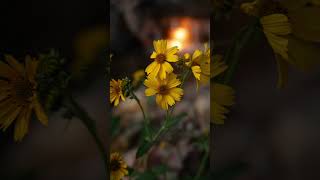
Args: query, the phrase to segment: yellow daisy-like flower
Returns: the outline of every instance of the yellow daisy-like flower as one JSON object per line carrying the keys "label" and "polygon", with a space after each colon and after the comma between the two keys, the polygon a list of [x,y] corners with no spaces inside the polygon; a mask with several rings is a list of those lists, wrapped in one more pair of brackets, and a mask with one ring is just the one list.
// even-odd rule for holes
{"label": "yellow daisy-like flower", "polygon": [[172,106],[174,105],[176,101],[180,101],[183,94],[183,89],[182,89],[178,87],[181,83],[180,81],[175,74],[171,73],[166,79],[162,80],[158,78],[149,77],[145,80],[144,84],[147,88],[148,87],[145,91],[145,95],[147,96],[151,96],[156,95],[156,103],[163,109],[168,110],[168,106]]}
{"label": "yellow daisy-like flower", "polygon": [[117,80],[112,79],[110,82],[110,102],[113,103],[114,101],[114,106],[118,106],[120,102],[120,98],[123,101],[125,101],[125,97],[123,93],[123,85],[124,85],[122,80],[120,80],[120,79],[116,81]]}
{"label": "yellow daisy-like flower", "polygon": [[36,91],[37,89],[37,83],[35,79],[37,69],[38,65],[38,61],[34,59],[27,55],[25,65],[21,64],[15,59],[10,55],[6,55],[5,59],[7,63],[0,61],[0,122],[0,128],[4,131],[16,120],[14,132],[14,141],[21,141],[28,131],[29,126],[29,122],[34,111],[38,119],[43,125],[48,126],[48,118],[41,105],[37,97]]}
{"label": "yellow daisy-like flower", "polygon": [[127,175],[128,175],[127,165],[124,161],[120,154],[118,153],[112,153],[110,157],[110,168],[111,174],[110,172],[111,177],[111,180],[120,180]]}
{"label": "yellow daisy-like flower", "polygon": [[205,44],[205,48],[203,53],[201,50],[195,50],[192,56],[192,58],[187,52],[184,56],[185,61],[186,60],[185,64],[191,68],[193,74],[197,81],[197,88],[199,84],[206,84],[209,82],[210,76],[210,49],[209,49],[207,44]]}
{"label": "yellow daisy-like flower", "polygon": [[140,82],[144,79],[145,75],[145,74],[144,70],[138,70],[134,72],[132,76],[133,76],[133,83],[132,81],[133,86],[138,86],[136,85],[140,84]]}
{"label": "yellow daisy-like flower", "polygon": [[[211,117],[211,121],[215,124],[224,124],[225,116],[225,114],[229,112],[229,110],[225,107],[230,106],[234,105],[234,90],[230,87],[229,86],[213,82],[210,83],[210,88],[211,94],[210,99],[212,104]],[[222,61],[222,60],[221,56],[214,56],[213,58],[212,71],[212,78],[214,78],[223,72],[227,69],[227,67]]]}
{"label": "yellow daisy-like flower", "polygon": [[175,54],[178,52],[178,48],[176,47],[167,48],[167,41],[165,40],[157,40],[153,42],[153,43],[155,51],[151,54],[150,58],[154,60],[150,65],[149,64],[145,70],[145,71],[148,75],[154,77],[158,77],[162,80],[166,78],[168,73],[169,75],[172,71],[173,73],[173,68],[169,62],[175,62],[179,61],[178,55]]}
{"label": "yellow daisy-like flower", "polygon": [[[278,81],[278,87],[284,87],[288,78],[288,66],[290,64],[304,71],[309,70],[319,62],[318,58],[320,55],[320,48],[318,43],[320,42],[320,21],[317,20],[320,18],[320,8],[316,5],[316,1],[308,0],[285,0],[280,2],[274,1],[255,1],[255,3],[251,3],[252,9],[256,9],[257,13],[256,15],[260,17],[260,21],[265,35],[276,56],[279,76]],[[245,7],[242,11],[246,12]]]}

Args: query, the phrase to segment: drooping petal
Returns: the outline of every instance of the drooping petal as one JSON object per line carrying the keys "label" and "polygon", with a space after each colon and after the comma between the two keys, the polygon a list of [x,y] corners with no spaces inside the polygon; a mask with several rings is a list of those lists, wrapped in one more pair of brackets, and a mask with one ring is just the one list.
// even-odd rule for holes
{"label": "drooping petal", "polygon": [[2,128],[4,132],[13,122],[19,114],[21,111],[21,105],[20,107],[16,106],[15,108],[11,108],[2,118],[1,116],[1,122],[0,120],[1,126],[1,130]]}
{"label": "drooping petal", "polygon": [[0,77],[5,77],[3,78],[11,79],[17,77],[18,75],[9,65],[1,61],[0,62]]}
{"label": "drooping petal", "polygon": [[48,118],[43,108],[42,107],[42,106],[38,100],[36,98],[33,102],[33,107],[36,114],[37,118],[43,125],[47,126],[48,124]]}
{"label": "drooping petal", "polygon": [[25,74],[25,71],[23,65],[18,62],[13,56],[9,55],[5,55],[5,59],[6,61],[16,72],[22,76],[26,75]]}
{"label": "drooping petal", "polygon": [[286,85],[288,81],[288,62],[281,57],[282,56],[276,55],[277,67],[278,72],[278,76],[277,87],[280,88],[284,88]]}
{"label": "drooping petal", "polygon": [[17,121],[15,125],[14,136],[15,141],[21,141],[25,135],[26,135],[28,131],[29,123],[32,111],[31,106],[30,106],[22,110],[22,111],[17,119]]}
{"label": "drooping petal", "polygon": [[197,80],[200,80],[200,76],[201,70],[200,66],[192,66],[191,70],[192,68],[192,72],[194,76]]}

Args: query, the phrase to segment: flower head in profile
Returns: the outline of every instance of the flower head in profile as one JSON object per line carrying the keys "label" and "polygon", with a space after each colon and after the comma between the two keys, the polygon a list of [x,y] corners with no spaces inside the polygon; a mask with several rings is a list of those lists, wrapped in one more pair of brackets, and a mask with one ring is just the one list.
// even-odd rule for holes
{"label": "flower head in profile", "polygon": [[184,55],[185,63],[188,67],[190,67],[194,76],[197,81],[197,88],[199,84],[202,84],[203,85],[208,83],[210,78],[210,49],[209,49],[207,44],[205,44],[205,48],[203,52],[200,50],[196,49],[191,57],[191,55],[187,53]]}
{"label": "flower head in profile", "polygon": [[159,78],[147,77],[149,78],[144,81],[144,85],[148,88],[144,91],[146,96],[151,96],[156,95],[156,103],[163,109],[168,110],[168,107],[174,105],[176,101],[180,101],[183,94],[183,89],[182,89],[178,87],[181,83],[180,81],[175,74],[172,73],[167,76],[167,78],[162,80]]}
{"label": "flower head in profile", "polygon": [[[234,103],[234,90],[230,87],[226,85],[222,84],[216,83],[214,81],[210,83],[210,85],[211,97],[210,95],[212,105],[211,114],[211,121],[215,124],[224,124],[225,116],[225,114],[229,112],[229,111],[226,106],[232,106]],[[222,60],[221,56],[213,56],[212,72],[212,77],[213,79],[217,76],[224,72],[227,68],[227,67]]]}
{"label": "flower head in profile", "polygon": [[169,62],[176,62],[180,59],[176,53],[178,52],[178,48],[176,47],[167,48],[167,41],[165,40],[157,40],[153,42],[153,43],[155,51],[152,53],[150,57],[153,61],[150,65],[149,64],[145,70],[145,71],[148,75],[149,76],[154,77],[158,77],[162,80],[166,78],[169,73],[173,72],[173,68]]}
{"label": "flower head in profile", "polygon": [[110,102],[115,104],[114,105],[114,106],[118,106],[120,102],[120,100],[125,101],[124,90],[123,91],[124,85],[124,81],[120,79],[116,80],[112,79],[110,82]]}
{"label": "flower head in profile", "polygon": [[6,63],[0,60],[0,127],[4,132],[15,120],[14,135],[14,141],[21,141],[28,131],[30,120],[34,111],[38,120],[44,125],[48,126],[48,118],[38,99],[37,94],[37,83],[35,79],[37,71],[38,64],[38,60],[34,59],[29,56],[26,56],[25,65],[19,63],[14,57],[10,55],[6,55],[5,58]]}
{"label": "flower head in profile", "polygon": [[309,0],[302,1],[292,0],[277,1],[273,0],[265,1],[257,0],[252,3],[248,3],[246,6],[242,5],[242,10],[246,13],[252,15],[248,10],[252,12],[256,12],[254,15],[259,17],[261,26],[267,40],[274,52],[276,58],[279,76],[278,81],[278,87],[283,87],[286,85],[288,77],[288,68],[289,64],[303,71],[309,70],[314,67],[318,62],[318,58],[320,55],[320,47],[315,44],[320,42],[320,21],[316,17],[320,17],[320,8],[317,4],[317,1]]}
{"label": "flower head in profile", "polygon": [[143,81],[144,77],[145,79],[145,74],[144,70],[138,70],[134,72],[132,76],[133,76],[132,86],[133,85],[135,87],[139,85],[140,85],[141,81]]}
{"label": "flower head in profile", "polygon": [[122,157],[119,153],[112,153],[110,157],[110,168],[111,174],[110,172],[111,177],[111,180],[121,180],[124,176],[128,175],[127,165],[124,161]]}

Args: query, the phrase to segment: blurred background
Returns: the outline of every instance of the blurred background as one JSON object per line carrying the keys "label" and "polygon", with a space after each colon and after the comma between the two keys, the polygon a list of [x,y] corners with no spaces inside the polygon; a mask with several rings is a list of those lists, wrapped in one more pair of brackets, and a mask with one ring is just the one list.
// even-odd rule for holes
{"label": "blurred background", "polygon": [[[106,25],[108,21],[107,14],[108,4],[102,0],[68,0],[42,1],[38,0],[24,1],[1,1],[0,10],[1,31],[0,36],[0,56],[2,61],[3,54],[11,54],[23,63],[26,53],[36,57],[41,53],[47,52],[49,48],[56,49],[67,62],[65,69],[72,74],[73,79],[71,83],[72,92],[75,98],[88,112],[91,117],[96,120],[99,135],[104,141],[105,147],[107,148],[107,100],[107,81],[105,77],[106,57],[106,48],[108,29]],[[35,118],[30,122],[29,132],[22,142],[16,144],[13,140],[13,126],[4,133],[0,132],[0,180],[40,180],[75,179],[79,180],[106,179],[105,169],[98,150],[91,136],[84,125],[76,118],[69,120],[62,118],[63,111],[49,113],[49,127],[43,127]]]}
{"label": "blurred background", "polygon": [[[138,70],[144,70],[152,62],[150,56],[154,48],[152,44],[154,40],[163,39],[168,39],[168,46],[177,46],[180,50],[179,54],[182,55],[187,52],[191,54],[196,49],[204,49],[204,43],[209,43],[210,33],[210,8],[209,1],[205,0],[194,1],[190,0],[110,0],[110,51],[113,55],[111,65],[111,78],[117,79],[126,77],[133,78],[132,74]],[[170,134],[166,135],[160,143],[156,145],[150,153],[148,168],[162,164],[166,164],[170,168],[169,179],[183,179],[187,176],[194,176],[198,168],[202,155],[197,148],[195,148],[193,140],[209,131],[210,101],[209,86],[200,87],[198,93],[196,90],[196,83],[194,77],[190,77],[185,86],[182,101],[177,103],[175,110],[176,114],[187,112],[188,116]],[[142,118],[142,114],[137,104],[134,100],[127,99],[125,102],[121,102],[119,106],[113,109],[113,116],[120,118],[120,125],[118,134],[113,139],[110,150],[121,152],[130,167],[136,166],[135,155],[141,135]],[[145,87],[143,85],[137,88],[136,94],[140,98],[142,105],[149,114],[152,124],[155,128],[159,128],[165,116],[165,111],[160,109],[155,103],[154,97],[147,98],[144,94]]]}
{"label": "blurred background", "polygon": [[[319,179],[320,177],[318,170],[320,166],[319,145],[320,136],[319,133],[319,104],[320,96],[319,91],[320,67],[312,72],[306,73],[302,73],[291,67],[289,74],[289,83],[287,87],[283,89],[276,89],[277,75],[276,61],[271,49],[264,38],[258,35],[257,38],[250,43],[244,48],[240,58],[240,64],[233,79],[232,84],[236,92],[236,102],[223,126],[216,126],[211,129],[212,140],[214,145],[211,160],[215,174],[219,175],[220,179],[251,180],[265,180],[274,179],[289,180]],[[239,9],[233,8],[234,12],[228,17],[217,20],[212,23],[213,36],[215,49],[214,53],[223,53],[229,47],[236,32],[251,19],[241,13]],[[236,0],[235,8],[240,6],[241,0]]]}

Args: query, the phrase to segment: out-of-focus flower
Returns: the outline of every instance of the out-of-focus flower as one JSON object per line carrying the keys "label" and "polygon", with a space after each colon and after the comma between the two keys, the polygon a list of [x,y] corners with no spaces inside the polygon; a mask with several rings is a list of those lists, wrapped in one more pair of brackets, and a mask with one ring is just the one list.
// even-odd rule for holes
{"label": "out-of-focus flower", "polygon": [[167,41],[165,40],[157,40],[153,42],[153,43],[155,51],[151,54],[150,58],[154,60],[150,65],[149,64],[145,70],[145,71],[148,75],[154,77],[158,77],[162,80],[166,78],[168,73],[169,75],[172,71],[173,73],[173,68],[169,62],[177,62],[179,59],[177,55],[175,54],[178,52],[178,48],[176,47],[167,48]]}
{"label": "out-of-focus flower", "polygon": [[262,29],[267,39],[275,54],[277,62],[279,78],[278,79],[278,87],[284,87],[288,78],[288,65],[290,64],[304,71],[309,70],[319,63],[318,58],[320,55],[320,47],[318,43],[320,42],[320,23],[318,19],[320,16],[320,8],[311,4],[317,4],[309,0],[302,1],[286,0],[280,2],[276,1],[261,1],[258,0],[253,3],[249,3],[241,6],[244,12],[253,15],[249,12],[258,12],[254,15],[259,17]]}
{"label": "out-of-focus flower", "polygon": [[112,79],[110,82],[110,102],[115,104],[114,105],[114,106],[118,106],[120,102],[120,98],[123,101],[125,101],[125,97],[124,95],[123,88],[124,84],[122,80],[116,80]]}
{"label": "out-of-focus flower", "polygon": [[[234,90],[230,87],[226,85],[221,84],[213,82],[210,83],[211,88],[210,86],[211,95],[210,97],[212,105],[211,116],[211,121],[215,124],[224,124],[225,116],[225,114],[229,112],[229,110],[225,107],[228,106],[232,106],[234,103]],[[223,72],[227,69],[227,67],[222,61],[222,60],[221,56],[213,56],[212,72],[212,78],[214,78]]]}
{"label": "out-of-focus flower", "polygon": [[25,65],[21,64],[15,59],[10,55],[6,55],[5,59],[7,63],[0,61],[0,122],[1,128],[4,131],[16,120],[14,132],[14,141],[21,141],[28,131],[29,123],[34,110],[38,120],[44,125],[47,126],[48,124],[48,118],[38,99],[37,94],[37,83],[35,77],[37,72],[38,62],[37,60],[30,57],[31,56],[26,56],[26,60]]}
{"label": "out-of-focus flower", "polygon": [[146,96],[151,96],[156,95],[156,103],[163,109],[167,110],[168,106],[172,106],[174,105],[176,101],[180,101],[183,94],[183,89],[182,89],[178,87],[181,83],[180,81],[175,74],[172,73],[168,75],[166,79],[160,80],[162,79],[149,77],[145,80],[144,85],[148,88],[144,91]]}
{"label": "out-of-focus flower", "polygon": [[120,180],[127,175],[128,175],[127,165],[124,161],[122,157],[119,153],[112,153],[110,157],[110,167],[111,173],[110,172],[111,177],[111,180]]}
{"label": "out-of-focus flower", "polygon": [[134,72],[132,76],[133,76],[133,80],[132,83],[134,87],[135,87],[141,83],[139,82],[142,82],[145,77],[145,73],[144,70],[138,70]]}
{"label": "out-of-focus flower", "polygon": [[202,84],[203,85],[208,83],[210,78],[210,50],[207,44],[205,44],[205,48],[203,52],[200,50],[195,50],[192,56],[192,58],[187,52],[184,56],[185,61],[186,60],[185,64],[189,67],[191,68],[193,74],[197,81],[197,88],[199,84]]}
{"label": "out-of-focus flower", "polygon": [[193,53],[192,58],[189,53],[186,53],[184,56],[184,57],[186,61],[185,65],[186,64],[189,68],[190,67],[194,76],[197,80],[200,80],[200,76],[201,70],[200,65],[196,63],[199,61],[200,57],[202,54],[203,53],[199,50],[197,50]]}

